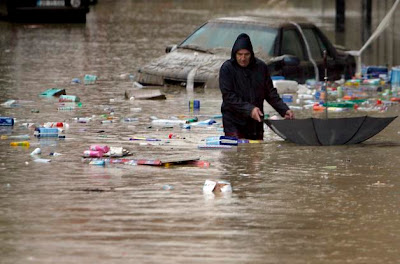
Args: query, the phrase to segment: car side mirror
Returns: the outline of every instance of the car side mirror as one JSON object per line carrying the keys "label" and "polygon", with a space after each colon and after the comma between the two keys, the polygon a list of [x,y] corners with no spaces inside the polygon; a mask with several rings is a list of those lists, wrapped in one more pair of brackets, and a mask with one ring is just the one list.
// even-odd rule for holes
{"label": "car side mirror", "polygon": [[298,57],[291,55],[284,55],[282,60],[284,65],[289,66],[298,66],[300,63],[300,59]]}
{"label": "car side mirror", "polygon": [[166,53],[170,53],[171,52],[177,48],[177,45],[168,45],[165,50]]}

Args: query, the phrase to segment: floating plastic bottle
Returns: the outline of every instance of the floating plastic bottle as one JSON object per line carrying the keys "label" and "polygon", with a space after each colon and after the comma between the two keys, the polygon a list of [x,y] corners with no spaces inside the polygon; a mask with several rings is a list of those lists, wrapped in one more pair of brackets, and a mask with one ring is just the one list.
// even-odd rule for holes
{"label": "floating plastic bottle", "polygon": [[59,102],[80,102],[80,98],[74,95],[61,95],[59,98]]}
{"label": "floating plastic bottle", "polygon": [[83,156],[86,157],[94,157],[99,158],[103,157],[104,153],[102,151],[86,150],[83,152]]}
{"label": "floating plastic bottle", "polygon": [[29,139],[30,137],[30,136],[26,134],[24,135],[1,135],[1,137],[0,138],[4,140],[5,139]]}
{"label": "floating plastic bottle", "polygon": [[198,122],[198,118],[196,117],[192,117],[194,118],[187,119],[186,122],[187,123],[189,123]]}
{"label": "floating plastic bottle", "polygon": [[69,125],[67,123],[61,122],[47,122],[43,124],[43,127],[46,128],[69,128]]}
{"label": "floating plastic bottle", "polygon": [[210,137],[206,138],[206,145],[226,145],[237,146],[238,144],[238,139],[234,137],[222,136],[219,136],[215,137]]}
{"label": "floating plastic bottle", "polygon": [[22,146],[29,147],[30,145],[31,144],[27,141],[22,141],[18,142],[10,142],[10,146]]}
{"label": "floating plastic bottle", "polygon": [[32,151],[30,155],[40,155],[41,153],[41,149],[39,148],[37,148],[33,151]]}
{"label": "floating plastic bottle", "polygon": [[213,124],[217,122],[216,121],[212,119],[206,119],[208,120],[198,121],[200,122],[195,122],[191,123],[191,126],[208,126]]}
{"label": "floating plastic bottle", "polygon": [[10,117],[0,117],[0,126],[13,126],[14,124],[14,118]]}
{"label": "floating plastic bottle", "polygon": [[88,117],[79,117],[77,118],[73,118],[75,119],[77,123],[87,123],[92,119]]}
{"label": "floating plastic bottle", "polygon": [[157,120],[152,120],[152,125],[161,126],[178,126],[182,124],[186,124],[187,123],[186,120],[182,120],[166,119],[155,119]]}
{"label": "floating plastic bottle", "polygon": [[139,118],[127,117],[126,118],[125,117],[123,121],[126,122],[134,122],[139,121]]}
{"label": "floating plastic bottle", "polygon": [[90,165],[105,166],[106,163],[105,160],[93,160],[89,162]]}
{"label": "floating plastic bottle", "polygon": [[59,132],[58,128],[48,128],[40,127],[35,129],[34,135],[37,137],[43,138],[44,137],[58,137],[58,132]]}
{"label": "floating plastic bottle", "polygon": [[75,106],[60,106],[62,107],[58,107],[58,111],[70,111],[75,110]]}

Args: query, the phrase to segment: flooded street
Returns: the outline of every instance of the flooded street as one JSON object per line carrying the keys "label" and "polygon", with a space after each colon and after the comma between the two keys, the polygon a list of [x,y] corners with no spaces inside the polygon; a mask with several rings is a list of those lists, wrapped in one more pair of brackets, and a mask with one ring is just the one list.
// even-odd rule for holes
{"label": "flooded street", "polygon": [[[400,174],[400,121],[399,117],[378,135],[359,145],[319,147],[297,145],[285,142],[270,130],[266,129],[263,144],[243,144],[228,150],[198,149],[207,137],[223,135],[219,127],[183,129],[179,127],[165,128],[152,125],[152,118],[166,119],[198,116],[199,120],[213,118],[220,123],[221,93],[215,89],[195,89],[193,97],[201,102],[200,112],[192,113],[187,105],[192,96],[182,87],[161,88],[168,100],[125,100],[124,93],[133,86],[132,78],[138,67],[163,54],[167,45],[180,43],[186,36],[208,19],[221,16],[280,12],[309,18],[323,29],[332,40],[341,39],[352,49],[360,49],[361,40],[350,38],[351,30],[346,32],[347,37],[335,36],[331,14],[334,2],[322,12],[330,19],[318,17],[312,8],[316,1],[220,1],[167,1],[99,0],[87,15],[87,24],[15,24],[0,20],[0,104],[12,99],[19,103],[12,107],[0,107],[0,116],[15,117],[15,127],[1,127],[0,154],[0,264],[35,263],[285,263],[295,264],[316,263],[338,264],[347,263],[395,264],[400,262]],[[81,155],[92,143],[126,148],[132,155],[126,158],[149,159],[167,159],[173,157],[198,157],[205,165],[136,166],[124,164],[109,164],[104,167],[91,165]],[[26,123],[42,124],[46,122],[64,122],[70,124],[63,139],[34,137],[32,129],[27,129]],[[58,98],[38,96],[49,88],[60,88],[80,98],[83,106],[70,110],[58,110]],[[203,194],[202,188],[206,179],[230,181],[233,193]],[[29,135],[30,147],[11,147],[12,135]],[[74,78],[84,79],[85,73],[98,76],[96,83],[91,85],[71,83]],[[384,64],[380,51],[371,51],[365,60],[373,64]],[[393,105],[385,112],[371,113],[372,116],[395,116],[399,114],[400,105]],[[41,158],[52,160],[46,163],[35,162],[29,153],[41,147]],[[400,65],[399,53],[392,51],[390,64]],[[312,110],[296,110],[296,116],[313,116]],[[158,141],[128,140],[134,136],[162,139]],[[90,117],[89,123],[78,123],[75,118]],[[353,12],[349,24],[359,16]],[[181,138],[168,139],[171,133]],[[63,155],[50,156],[54,151]],[[398,47],[395,35],[394,47]]]}

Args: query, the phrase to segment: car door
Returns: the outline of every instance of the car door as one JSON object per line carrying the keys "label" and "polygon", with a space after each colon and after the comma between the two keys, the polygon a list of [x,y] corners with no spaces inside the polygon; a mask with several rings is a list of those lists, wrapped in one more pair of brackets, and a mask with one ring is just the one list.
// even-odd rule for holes
{"label": "car door", "polygon": [[280,50],[280,55],[292,55],[297,57],[300,61],[299,65],[294,66],[292,65],[283,65],[282,70],[282,74],[286,79],[299,81],[297,82],[304,83],[310,76],[313,71],[312,69],[313,67],[306,54],[306,51],[304,43],[301,38],[299,31],[295,28],[284,28],[282,31],[282,38]]}
{"label": "car door", "polygon": [[318,67],[320,81],[323,81],[325,76],[325,67],[323,59],[323,51],[326,50],[327,52],[327,68],[328,80],[332,81],[335,80],[340,79],[340,73],[343,69],[336,63],[335,59],[335,55],[330,44],[326,40],[326,39],[321,36],[319,31],[312,27],[307,28],[302,28],[303,33],[308,43],[310,51],[312,58],[316,63]]}

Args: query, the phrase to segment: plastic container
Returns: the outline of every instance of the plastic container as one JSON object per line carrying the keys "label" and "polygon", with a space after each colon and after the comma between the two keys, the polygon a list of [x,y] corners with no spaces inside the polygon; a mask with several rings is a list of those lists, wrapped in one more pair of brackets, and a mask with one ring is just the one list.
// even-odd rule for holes
{"label": "plastic container", "polygon": [[101,152],[105,153],[109,152],[110,149],[111,148],[106,145],[92,145],[88,148],[91,150],[96,151],[103,151]]}
{"label": "plastic container", "polygon": [[13,126],[14,124],[14,118],[10,117],[0,117],[0,126]]}
{"label": "plastic container", "polygon": [[40,127],[35,129],[34,135],[37,137],[43,138],[44,137],[58,137],[58,132],[59,132],[58,128],[48,128]]}
{"label": "plastic container", "polygon": [[27,141],[22,141],[18,142],[10,142],[10,146],[24,146],[29,147],[30,145],[31,144]]}

